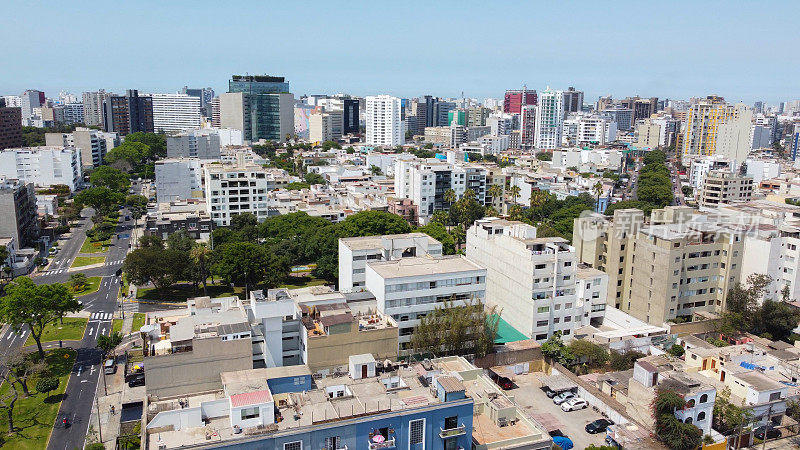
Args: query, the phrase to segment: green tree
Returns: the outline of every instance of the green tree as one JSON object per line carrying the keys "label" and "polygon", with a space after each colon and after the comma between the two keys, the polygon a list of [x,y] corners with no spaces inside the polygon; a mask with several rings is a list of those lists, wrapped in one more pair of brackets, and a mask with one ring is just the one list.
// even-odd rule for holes
{"label": "green tree", "polygon": [[143,164],[145,160],[151,152],[150,147],[143,143],[131,141],[127,138],[123,143],[107,152],[104,158],[106,164],[123,171],[130,172]]}
{"label": "green tree", "polygon": [[213,271],[223,278],[226,282],[244,286],[249,291],[250,287],[260,282],[264,282],[269,288],[276,287],[288,274],[288,266],[282,261],[269,254],[263,246],[248,242],[237,242],[224,245],[215,250],[216,255]]}
{"label": "green tree", "polygon": [[492,198],[492,204],[495,205],[502,204],[504,200],[503,197],[503,187],[497,184],[493,184],[489,186],[487,191],[488,195]]}
{"label": "green tree", "polygon": [[74,298],[65,285],[60,283],[36,285],[30,278],[22,277],[9,284],[6,288],[6,295],[0,298],[0,320],[10,325],[14,330],[19,331],[21,327],[26,325],[37,345],[39,356],[44,359],[44,352],[41,342],[41,337],[45,327],[49,324],[54,322],[68,312],[74,312],[80,310],[80,305]]}
{"label": "green tree", "polygon": [[310,172],[305,175],[304,179],[306,183],[310,185],[323,184],[327,184],[327,180],[323,176],[318,173]]}
{"label": "green tree", "polygon": [[680,357],[684,355],[685,351],[683,347],[681,345],[677,344],[673,344],[668,350],[667,352],[673,356],[678,357]]}
{"label": "green tree", "polygon": [[39,358],[37,354],[32,354],[26,353],[21,347],[10,352],[4,360],[3,366],[13,374],[15,382],[22,388],[23,394],[26,398],[30,396],[28,385],[29,380],[44,373],[47,369],[47,365],[43,359]]}
{"label": "green tree", "polygon": [[374,175],[381,175],[383,174],[381,168],[377,166],[373,165],[371,165],[370,170],[371,174]]}
{"label": "green tree", "polygon": [[508,190],[509,194],[511,194],[513,199],[513,203],[516,204],[517,202],[517,197],[519,196],[520,192],[520,187],[515,185],[511,186]]}
{"label": "green tree", "polygon": [[47,394],[58,389],[60,382],[58,378],[49,376],[40,378],[36,384],[36,390],[41,393]]}
{"label": "green tree", "polygon": [[185,252],[161,248],[156,245],[139,248],[127,254],[123,267],[129,281],[137,285],[142,286],[151,283],[161,292],[168,288],[187,274],[189,266],[189,258]]}
{"label": "green tree", "polygon": [[71,288],[73,292],[83,292],[88,285],[88,278],[85,273],[79,272],[70,275],[68,283]]}
{"label": "green tree", "polygon": [[129,175],[126,173],[108,166],[100,166],[93,171],[90,177],[90,180],[93,186],[105,187],[113,191],[124,192],[128,190],[130,186],[130,182]]}
{"label": "green tree", "polygon": [[548,358],[565,366],[571,365],[574,361],[575,357],[572,353],[569,347],[565,345],[562,339],[562,335],[560,331],[557,331],[546,340],[541,346],[542,354]]}
{"label": "green tree", "polygon": [[674,412],[685,407],[686,403],[682,397],[673,391],[662,389],[658,389],[652,408],[655,421],[655,429],[656,435],[660,441],[664,443],[668,448],[676,450],[693,450],[700,446],[702,438],[702,432],[694,425],[681,422],[675,417]]}
{"label": "green tree", "polygon": [[439,222],[431,221],[426,225],[418,228],[417,231],[424,233],[437,240],[442,243],[442,249],[444,254],[447,255],[455,254],[455,243],[453,238],[447,231],[444,225]]}
{"label": "green tree", "polygon": [[445,202],[449,203],[451,205],[457,200],[457,196],[454,190],[452,189],[447,189],[444,194],[443,198]]}
{"label": "green tree", "polygon": [[568,345],[569,351],[573,357],[575,363],[584,364],[588,367],[593,368],[598,368],[604,366],[609,359],[609,354],[603,347],[589,341],[584,340],[574,339]]}
{"label": "green tree", "polygon": [[552,154],[553,153],[541,151],[543,152],[539,152],[536,154],[536,158],[541,161],[552,161]]}
{"label": "green tree", "polygon": [[479,357],[485,355],[492,347],[496,338],[499,320],[495,308],[486,309],[480,301],[467,301],[463,304],[458,304],[451,298],[440,307],[427,314],[414,329],[411,339],[411,346],[416,354],[454,355],[474,354]]}
{"label": "green tree", "polygon": [[124,143],[139,143],[143,144],[148,148],[143,152],[143,156],[149,159],[163,158],[167,156],[167,151],[166,136],[161,133],[153,133],[137,132],[126,135]]}
{"label": "green tree", "polygon": [[620,352],[612,350],[610,353],[610,365],[613,370],[618,371],[628,370],[633,368],[636,360],[647,355],[643,353],[635,350],[631,350]]}
{"label": "green tree", "polygon": [[195,241],[184,228],[174,232],[167,237],[167,249],[178,251],[188,254],[195,245]]}
{"label": "green tree", "polygon": [[97,347],[102,351],[104,356],[113,351],[122,341],[123,337],[120,332],[113,332],[108,336],[100,334],[97,338]]}
{"label": "green tree", "polygon": [[88,206],[96,210],[101,216],[107,214],[124,202],[125,198],[124,194],[112,190],[103,186],[98,186],[85,189],[77,194],[74,199],[75,204],[79,207],[83,207]]}
{"label": "green tree", "polygon": [[195,271],[203,286],[203,294],[207,296],[207,280],[210,275],[210,265],[211,251],[205,243],[199,243],[192,248],[190,252],[190,256],[195,266]]}
{"label": "green tree", "polygon": [[337,235],[340,237],[352,237],[391,234],[401,234],[410,232],[412,227],[401,217],[387,212],[377,211],[362,211],[347,217],[343,222],[338,224],[338,230]]}

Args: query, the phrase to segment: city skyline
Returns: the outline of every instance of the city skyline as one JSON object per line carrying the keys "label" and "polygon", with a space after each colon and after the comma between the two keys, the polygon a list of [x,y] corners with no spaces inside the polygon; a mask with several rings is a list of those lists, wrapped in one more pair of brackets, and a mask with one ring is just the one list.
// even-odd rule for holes
{"label": "city skyline", "polygon": [[[147,10],[126,4],[107,11],[102,5],[9,5],[8,17],[38,17],[50,30],[46,37],[28,32],[24,21],[8,21],[0,32],[3,41],[14,43],[5,54],[11,68],[0,81],[1,95],[17,95],[26,89],[40,89],[52,96],[62,89],[76,93],[104,88],[108,91],[175,92],[183,86],[212,88],[225,93],[230,74],[239,73],[285,75],[295,95],[344,92],[359,96],[385,94],[408,98],[429,94],[444,97],[500,98],[505,90],[527,86],[531,89],[575,87],[585,92],[587,104],[602,95],[685,99],[717,94],[734,103],[761,101],[774,105],[799,96],[789,74],[800,70],[800,64],[787,59],[776,64],[775,55],[791,53],[800,40],[796,35],[782,36],[800,11],[798,4],[784,2],[779,15],[753,4],[721,9],[718,1],[696,5],[679,1],[670,11],[624,1],[612,12],[604,5],[582,2],[568,6],[527,4],[515,7],[513,14],[490,5],[460,6],[456,3],[419,6],[410,14],[400,5],[361,5],[356,12],[332,2],[308,6],[250,4],[239,14],[209,2],[191,11],[177,4],[147,3]],[[117,30],[119,17],[137,21],[138,32],[124,35]],[[763,51],[764,41],[753,36],[774,36],[768,53]],[[74,33],[83,28],[97,30],[94,34]]]}

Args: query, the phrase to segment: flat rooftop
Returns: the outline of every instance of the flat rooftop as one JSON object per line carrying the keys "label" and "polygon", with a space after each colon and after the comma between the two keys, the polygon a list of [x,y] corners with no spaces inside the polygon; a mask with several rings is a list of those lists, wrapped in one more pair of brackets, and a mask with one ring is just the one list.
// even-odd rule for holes
{"label": "flat rooftop", "polygon": [[485,271],[485,269],[470,261],[465,257],[461,255],[449,255],[451,256],[433,257],[413,257],[396,260],[370,262],[366,265],[371,268],[379,275],[384,278],[398,278],[440,274],[475,271]]}
{"label": "flat rooftop", "polygon": [[430,244],[440,244],[436,240],[424,233],[417,232],[415,233],[397,234],[389,235],[382,235],[344,238],[340,238],[340,241],[346,246],[352,250],[382,249],[384,240],[403,239],[426,238]]}

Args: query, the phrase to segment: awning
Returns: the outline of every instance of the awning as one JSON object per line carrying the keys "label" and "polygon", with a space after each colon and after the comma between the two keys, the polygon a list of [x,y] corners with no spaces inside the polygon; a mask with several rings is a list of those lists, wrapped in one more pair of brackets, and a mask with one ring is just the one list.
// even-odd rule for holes
{"label": "awning", "polygon": [[560,392],[573,389],[577,389],[577,384],[571,381],[563,375],[553,375],[541,377],[540,380],[543,387],[546,387],[552,391],[556,392]]}

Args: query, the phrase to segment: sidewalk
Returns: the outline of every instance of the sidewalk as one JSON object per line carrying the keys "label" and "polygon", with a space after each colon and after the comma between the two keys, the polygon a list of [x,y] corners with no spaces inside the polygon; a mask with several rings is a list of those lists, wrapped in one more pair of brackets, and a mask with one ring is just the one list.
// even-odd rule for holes
{"label": "sidewalk", "polygon": [[[98,385],[95,402],[92,409],[86,441],[87,444],[101,442],[108,448],[116,448],[116,440],[120,433],[121,425],[120,421],[122,410],[122,405],[142,401],[145,395],[145,386],[130,388],[124,380],[124,362],[118,361],[116,374],[110,375],[101,375],[105,380],[106,384],[104,389],[104,382],[102,378]],[[115,408],[114,413],[111,412],[111,405]]]}

